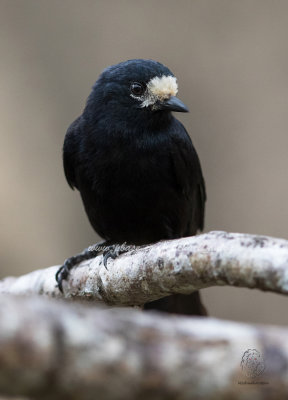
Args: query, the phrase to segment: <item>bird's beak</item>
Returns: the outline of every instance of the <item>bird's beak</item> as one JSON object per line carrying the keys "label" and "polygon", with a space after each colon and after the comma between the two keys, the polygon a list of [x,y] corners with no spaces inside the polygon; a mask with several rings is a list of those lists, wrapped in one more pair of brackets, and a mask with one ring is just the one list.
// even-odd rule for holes
{"label": "bird's beak", "polygon": [[165,110],[179,112],[189,112],[189,111],[186,105],[180,100],[176,97],[175,96],[171,96],[169,99],[162,101],[157,104],[157,110]]}

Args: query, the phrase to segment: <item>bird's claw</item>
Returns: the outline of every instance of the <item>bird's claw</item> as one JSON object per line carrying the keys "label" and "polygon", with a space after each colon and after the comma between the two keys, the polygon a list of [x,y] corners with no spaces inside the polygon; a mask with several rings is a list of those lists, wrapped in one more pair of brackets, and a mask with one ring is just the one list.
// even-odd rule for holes
{"label": "bird's claw", "polygon": [[69,275],[71,269],[75,264],[75,262],[73,262],[75,257],[72,257],[65,260],[63,265],[59,268],[55,276],[59,290],[63,293],[63,280],[66,280]]}
{"label": "bird's claw", "polygon": [[63,293],[63,288],[62,281],[67,279],[67,278],[69,274],[69,270],[66,265],[65,262],[59,269],[56,274],[56,277],[57,285],[61,293]]}
{"label": "bird's claw", "polygon": [[103,253],[103,261],[104,267],[108,270],[107,266],[107,262],[109,258],[115,259],[124,252],[124,251],[120,249],[119,245],[112,245],[107,247]]}
{"label": "bird's claw", "polygon": [[[83,260],[88,260],[96,256],[101,250],[99,250],[99,245],[103,246],[106,242],[102,242],[92,247],[96,247],[91,249],[91,247],[76,255],[65,260],[64,264],[60,267],[55,276],[57,283],[57,285],[61,293],[63,293],[63,280],[66,280],[68,277],[72,268],[80,264]],[[107,262],[109,258],[116,259],[119,255],[123,253],[128,250],[122,249],[120,245],[111,245],[105,246],[105,250],[103,252],[103,259],[104,265],[107,271]]]}

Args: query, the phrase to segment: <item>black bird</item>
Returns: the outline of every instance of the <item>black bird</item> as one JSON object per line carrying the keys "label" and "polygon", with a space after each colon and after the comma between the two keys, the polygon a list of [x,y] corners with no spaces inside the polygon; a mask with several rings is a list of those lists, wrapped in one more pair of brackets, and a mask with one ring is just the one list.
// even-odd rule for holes
{"label": "black bird", "polygon": [[[178,89],[176,78],[170,70],[160,63],[152,60],[134,59],[111,66],[104,70],[95,84],[89,97],[82,115],[73,122],[66,133],[63,150],[64,169],[67,181],[71,187],[79,190],[89,220],[96,232],[110,244],[123,243],[138,245],[148,244],[167,239],[174,239],[192,235],[203,229],[205,200],[205,186],[199,159],[185,128],[170,112],[188,112],[187,108],[176,96]],[[154,308],[179,313],[204,315],[206,312],[200,301],[199,292],[188,295],[173,295],[166,298],[146,304],[145,308],[150,309]],[[66,260],[56,276],[59,287],[62,291],[62,280],[67,278],[70,269],[82,260],[95,256],[92,251],[86,250],[79,255]]]}

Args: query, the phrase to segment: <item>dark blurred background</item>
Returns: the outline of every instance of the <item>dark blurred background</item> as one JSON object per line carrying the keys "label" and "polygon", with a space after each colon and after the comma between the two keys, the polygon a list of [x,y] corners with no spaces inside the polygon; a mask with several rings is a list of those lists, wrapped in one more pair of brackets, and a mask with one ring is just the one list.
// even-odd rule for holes
{"label": "dark blurred background", "polygon": [[[200,157],[206,180],[208,196],[205,230],[222,230],[253,233],[288,238],[288,188],[287,181],[288,159],[288,50],[287,46],[288,26],[288,2],[267,0],[160,0],[156,1],[112,0],[0,0],[0,81],[1,145],[0,149],[1,209],[1,276],[16,275],[55,264],[61,264],[63,260],[98,240],[88,222],[78,192],[72,192],[65,181],[62,167],[61,148],[67,127],[81,112],[92,85],[101,71],[107,66],[130,58],[153,58],[165,64],[178,76],[179,96],[189,107],[191,113],[178,116],[188,129]],[[212,288],[203,291],[205,302],[212,315],[237,320],[288,324],[288,299],[277,295],[251,290],[231,288]]]}

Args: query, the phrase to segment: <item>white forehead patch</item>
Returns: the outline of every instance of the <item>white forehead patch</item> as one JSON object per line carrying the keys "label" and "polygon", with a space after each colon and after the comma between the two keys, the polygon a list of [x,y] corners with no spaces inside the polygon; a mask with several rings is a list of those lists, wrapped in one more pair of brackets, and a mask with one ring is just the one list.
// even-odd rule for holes
{"label": "white forehead patch", "polygon": [[[148,82],[146,91],[142,97],[138,98],[132,95],[133,98],[137,98],[137,100],[141,101],[141,107],[145,107],[152,106],[158,101],[162,101],[176,95],[178,91],[177,79],[173,76],[164,76],[159,77],[154,77]],[[157,109],[157,105],[155,105],[155,109]]]}
{"label": "white forehead patch", "polygon": [[172,76],[162,76],[160,77],[155,77],[151,80],[148,82],[147,87],[148,91],[159,100],[163,100],[176,95],[178,91],[178,87],[176,78]]}

